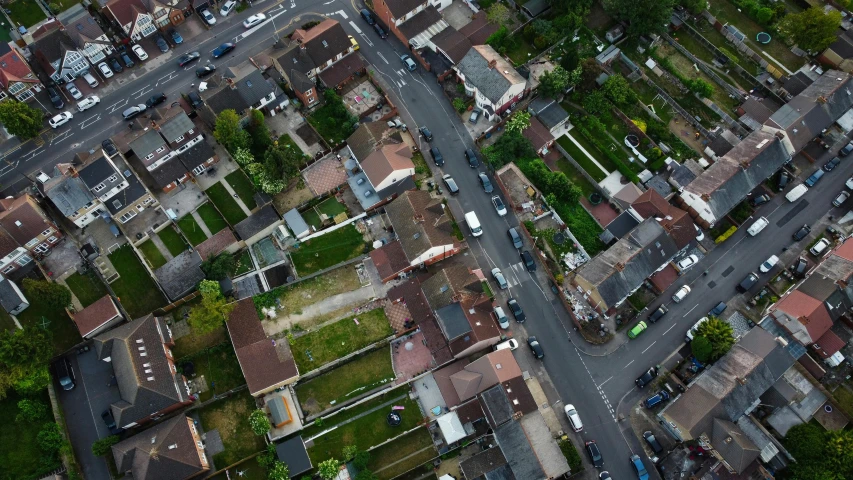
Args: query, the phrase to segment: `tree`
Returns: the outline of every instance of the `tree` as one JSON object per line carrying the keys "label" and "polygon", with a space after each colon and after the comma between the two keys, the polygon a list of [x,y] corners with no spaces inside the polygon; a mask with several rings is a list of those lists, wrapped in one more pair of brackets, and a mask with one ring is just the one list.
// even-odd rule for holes
{"label": "tree", "polygon": [[65,286],[57,283],[44,280],[34,280],[26,277],[23,281],[23,287],[25,295],[29,298],[38,299],[39,302],[46,305],[51,308],[62,309],[71,305],[71,291]]}
{"label": "tree", "polygon": [[0,123],[13,135],[24,141],[37,136],[41,130],[43,125],[43,118],[44,114],[39,110],[33,108],[25,103],[10,99],[0,103]]}
{"label": "tree", "polygon": [[224,322],[228,315],[233,309],[235,305],[229,305],[221,292],[220,287],[218,282],[210,280],[202,280],[199,285],[199,290],[202,297],[201,303],[191,309],[188,322],[193,331],[197,335],[202,335],[210,332],[221,326]]}
{"label": "tree", "polygon": [[680,0],[680,4],[690,11],[691,13],[696,14],[700,13],[708,8],[708,4],[707,0]]}
{"label": "tree", "polygon": [[255,435],[260,436],[264,435],[271,429],[271,424],[266,414],[263,410],[257,409],[252,411],[249,417],[250,426]]}
{"label": "tree", "polygon": [[782,19],[777,25],[778,29],[802,49],[813,52],[819,52],[824,50],[838,38],[836,33],[841,21],[841,13],[834,9],[825,14],[822,8],[812,7],[799,13],[789,14]]}
{"label": "tree", "polygon": [[530,126],[530,121],[531,113],[524,111],[519,111],[514,114],[506,123],[505,128],[508,133],[520,133],[524,130]]}
{"label": "tree", "polygon": [[246,148],[239,147],[235,150],[232,156],[237,163],[241,166],[246,167],[254,162],[254,157],[252,153]]}
{"label": "tree", "polygon": [[336,477],[340,469],[340,463],[337,459],[331,458],[320,463],[317,467],[318,473],[322,479],[326,480],[330,480]]}
{"label": "tree", "polygon": [[279,460],[275,460],[268,472],[267,476],[268,480],[289,480],[289,469],[287,465]]}
{"label": "tree", "polygon": [[61,12],[59,4],[55,3],[56,2],[52,2],[48,4],[48,5],[50,12],[54,15],[56,15]]}
{"label": "tree", "polygon": [[44,420],[48,418],[48,406],[43,402],[39,400],[23,399],[18,401],[17,405],[19,412],[16,417],[16,421],[35,422]]}
{"label": "tree", "polygon": [[715,361],[721,357],[730,350],[735,341],[732,326],[726,322],[714,316],[711,316],[698,327],[695,336],[701,336],[706,338],[711,344],[711,350],[710,361]]}
{"label": "tree", "polygon": [[555,98],[564,93],[571,85],[571,73],[558,64],[553,71],[547,71],[543,73],[539,80],[539,91],[545,96]]}
{"label": "tree", "polygon": [[201,263],[200,267],[208,280],[220,280],[230,275],[234,271],[235,263],[234,257],[229,253],[223,252]]}
{"label": "tree", "polygon": [[643,34],[658,33],[664,32],[671,16],[674,5],[674,0],[603,0],[603,6],[609,15],[628,22],[627,34],[634,36],[638,36]]}
{"label": "tree", "polygon": [[0,332],[0,399],[5,398],[8,389],[13,387],[20,393],[26,393],[33,390],[41,390],[46,387],[49,381],[49,375],[47,366],[53,354],[53,347],[49,333],[40,328],[25,327],[24,329],[5,330]]}
{"label": "tree", "polygon": [[250,112],[250,119],[248,131],[251,142],[251,150],[255,158],[261,158],[266,150],[272,146],[273,142],[268,129],[265,123],[265,118],[263,112],[253,109]]}
{"label": "tree", "polygon": [[358,451],[357,446],[353,445],[345,445],[342,450],[342,458],[343,462],[347,462],[353,459]]}
{"label": "tree", "polygon": [[238,148],[248,148],[250,145],[250,139],[248,133],[241,128],[240,119],[235,110],[231,109],[226,109],[218,114],[215,122],[214,135],[215,139],[221,144],[230,152],[236,152]]}
{"label": "tree", "polygon": [[573,71],[580,66],[580,60],[579,55],[576,49],[572,48],[567,48],[560,59],[560,66],[564,69],[569,72]]}
{"label": "tree", "polygon": [[700,363],[706,363],[710,359],[713,348],[709,340],[705,337],[700,335],[695,335],[691,343],[691,349],[694,356]]}
{"label": "tree", "polygon": [[709,98],[714,92],[714,87],[708,82],[702,79],[694,79],[689,81],[688,86],[690,90],[699,95],[705,98]]}
{"label": "tree", "polygon": [[285,180],[273,178],[263,164],[259,163],[250,163],[246,168],[254,183],[264,192],[270,194],[275,194],[286,188],[287,184]]}
{"label": "tree", "polygon": [[602,86],[602,90],[605,96],[615,105],[623,108],[637,104],[637,96],[635,92],[630,86],[625,78],[619,74],[614,74],[609,77]]}
{"label": "tree", "polygon": [[582,104],[585,110],[592,115],[597,115],[609,112],[612,106],[610,102],[602,91],[596,90],[589,93],[583,97]]}
{"label": "tree", "polygon": [[37,435],[36,439],[40,449],[47,455],[51,455],[59,451],[62,446],[64,441],[62,435],[60,427],[57,423],[53,422],[51,423],[45,423]]}
{"label": "tree", "polygon": [[356,475],[354,480],[378,480],[378,477],[372,472],[368,470],[362,470]]}
{"label": "tree", "polygon": [[530,142],[522,136],[520,132],[507,131],[504,135],[500,136],[494,144],[484,148],[482,152],[491,166],[496,169],[516,159],[525,159],[536,158],[537,155]]}
{"label": "tree", "polygon": [[266,451],[258,456],[257,459],[260,466],[266,470],[270,470],[277,459],[277,454],[275,444],[267,444]]}
{"label": "tree", "polygon": [[820,426],[813,423],[804,423],[790,428],[782,443],[797,461],[789,464],[787,478],[794,480],[837,480],[853,478],[853,434],[850,430],[826,431]]}
{"label": "tree", "polygon": [[266,152],[264,156],[264,166],[268,174],[272,179],[279,180],[286,184],[294,178],[299,177],[299,170],[303,162],[304,158],[303,154],[298,147],[289,143],[283,143],[275,142]]}
{"label": "tree", "polygon": [[109,454],[111,450],[111,447],[120,441],[120,437],[117,435],[112,435],[99,440],[98,440],[93,443],[91,448],[92,452],[95,456],[103,456]]}
{"label": "tree", "polygon": [[495,3],[486,10],[486,17],[488,21],[497,25],[505,25],[510,18],[512,12],[504,4],[500,3]]}
{"label": "tree", "polygon": [[353,464],[357,469],[362,470],[366,469],[370,460],[370,453],[367,451],[360,451],[355,454],[353,461]]}

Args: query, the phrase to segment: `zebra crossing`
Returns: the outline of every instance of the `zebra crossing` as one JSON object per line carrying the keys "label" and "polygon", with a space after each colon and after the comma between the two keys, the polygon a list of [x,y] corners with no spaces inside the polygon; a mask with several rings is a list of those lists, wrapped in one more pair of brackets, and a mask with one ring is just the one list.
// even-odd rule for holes
{"label": "zebra crossing", "polygon": [[519,285],[523,282],[531,279],[525,267],[523,262],[519,262],[511,265],[504,271],[504,275],[511,288]]}

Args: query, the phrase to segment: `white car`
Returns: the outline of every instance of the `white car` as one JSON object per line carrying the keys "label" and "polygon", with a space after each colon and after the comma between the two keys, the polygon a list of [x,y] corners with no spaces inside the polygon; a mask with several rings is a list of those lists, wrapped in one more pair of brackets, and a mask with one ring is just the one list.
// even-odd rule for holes
{"label": "white car", "polygon": [[144,49],[140,46],[140,45],[136,44],[132,46],[132,50],[137,57],[138,57],[140,61],[144,61],[148,59],[148,56]]}
{"label": "white car", "polygon": [[567,416],[570,423],[572,427],[575,432],[579,432],[583,430],[583,425],[578,413],[574,406],[571,404],[566,404],[564,407],[564,411]]}
{"label": "white car", "polygon": [[220,11],[220,15],[224,17],[225,17],[232,12],[235,8],[237,4],[238,3],[234,0],[228,0],[222,7]]}
{"label": "white car", "polygon": [[769,258],[763,263],[761,265],[759,269],[761,273],[767,273],[778,263],[779,259],[775,254]]}
{"label": "white car", "polygon": [[699,260],[698,256],[694,254],[687,257],[678,262],[677,266],[679,270],[683,272],[685,270],[695,265]]}
{"label": "white car", "polygon": [[216,24],[216,20],[214,15],[209,11],[209,10],[205,9],[200,12],[200,13],[203,18],[207,24],[211,26]]}
{"label": "white car", "polygon": [[110,67],[105,63],[107,62],[101,62],[97,67],[101,73],[105,78],[109,78],[113,76],[115,74],[114,73]]}
{"label": "white car", "polygon": [[253,27],[263,22],[267,19],[266,14],[261,13],[250,16],[243,23],[244,28],[248,29]]}
{"label": "white car", "polygon": [[496,267],[491,270],[491,274],[501,290],[508,288],[508,284],[505,278],[500,269]]}
{"label": "white car", "polygon": [[847,188],[853,190],[853,177],[852,177],[848,179],[845,184]]}
{"label": "white car", "polygon": [[72,113],[66,112],[62,112],[57,115],[51,118],[49,121],[50,126],[55,129],[64,124],[70,121],[73,117]]}
{"label": "white car", "polygon": [[838,195],[832,202],[833,206],[838,207],[839,207],[849,198],[850,194],[850,193],[846,191],[841,191]]}
{"label": "white car", "polygon": [[695,238],[696,238],[696,240],[701,242],[704,238],[704,233],[700,230],[698,226],[694,224],[694,228],[695,228],[697,234]]}
{"label": "white car", "polygon": [[76,84],[68,82],[65,87],[68,92],[75,100],[79,100],[83,97],[82,93],[77,89]]}
{"label": "white car", "polygon": [[499,323],[500,328],[504,329],[508,329],[510,324],[509,320],[501,306],[494,307],[494,313],[498,323]]}
{"label": "white car", "polygon": [[505,216],[507,213],[506,207],[502,201],[499,196],[493,196],[492,198],[492,202],[495,207],[497,212],[499,216]]}
{"label": "white car", "polygon": [[87,97],[79,102],[78,101],[77,108],[78,112],[82,112],[97,105],[100,101],[99,97],[94,95],[90,95],[92,96]]}

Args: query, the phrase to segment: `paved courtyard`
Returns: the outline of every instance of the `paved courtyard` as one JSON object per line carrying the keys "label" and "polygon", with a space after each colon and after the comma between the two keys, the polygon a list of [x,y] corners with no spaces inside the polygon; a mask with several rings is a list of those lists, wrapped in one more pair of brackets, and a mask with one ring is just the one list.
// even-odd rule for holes
{"label": "paved courtyard", "polygon": [[396,383],[401,384],[434,367],[431,353],[425,344],[423,333],[418,332],[395,340],[391,343],[392,353],[392,363],[396,376]]}
{"label": "paved courtyard", "polygon": [[307,185],[314,195],[320,195],[330,191],[347,181],[347,176],[343,165],[339,159],[334,155],[330,155],[325,158],[310,166],[302,172],[303,177]]}

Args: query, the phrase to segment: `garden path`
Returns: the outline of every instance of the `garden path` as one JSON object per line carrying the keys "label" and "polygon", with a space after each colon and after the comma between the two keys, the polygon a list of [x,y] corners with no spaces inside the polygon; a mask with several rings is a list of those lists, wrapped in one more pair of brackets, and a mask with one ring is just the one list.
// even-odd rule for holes
{"label": "garden path", "polygon": [[332,313],[351,306],[355,307],[364,304],[377,297],[373,288],[371,286],[331,296],[323,299],[311,305],[302,308],[299,313],[282,314],[273,320],[263,322],[264,329],[267,335],[271,336],[291,328],[296,325],[320,316]]}
{"label": "garden path", "polygon": [[[207,236],[207,238],[214,237],[212,233],[206,225],[201,217],[196,210],[194,210],[190,213],[195,220],[198,225]],[[227,184],[227,182],[223,182],[223,184]]]}
{"label": "garden path", "polygon": [[248,217],[251,215],[251,210],[246,206],[233,189],[230,184],[226,181],[220,182],[233,198],[238,205]]}
{"label": "garden path", "polygon": [[569,131],[567,131],[566,135],[572,143],[574,143],[577,148],[582,152],[597,166],[598,166],[605,175],[609,175],[609,172],[575,139],[573,137]]}
{"label": "garden path", "polygon": [[165,258],[167,262],[173,259],[174,257],[170,252],[166,245],[158,235],[154,234],[148,236],[152,242],[158,249]]}

